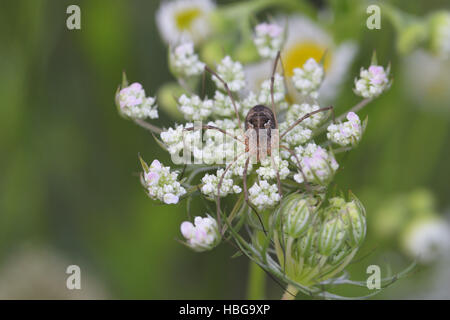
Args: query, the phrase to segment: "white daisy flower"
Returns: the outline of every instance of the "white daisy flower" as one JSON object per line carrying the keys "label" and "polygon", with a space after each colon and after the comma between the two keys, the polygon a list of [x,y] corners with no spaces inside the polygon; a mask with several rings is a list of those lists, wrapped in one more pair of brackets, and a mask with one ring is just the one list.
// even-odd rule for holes
{"label": "white daisy flower", "polygon": [[162,38],[167,44],[175,44],[184,41],[191,41],[195,43],[199,43],[203,40],[210,34],[211,26],[208,15],[215,9],[215,4],[210,0],[176,0],[174,1],[162,1],[161,5],[156,14],[156,22]]}
{"label": "white daisy flower", "polygon": [[405,232],[402,238],[402,244],[408,254],[417,259],[423,263],[428,263],[432,262],[446,254],[450,251],[450,227],[446,221],[438,218],[422,220],[422,219],[412,223]]}
{"label": "white daisy flower", "polygon": [[[335,98],[339,90],[341,83],[346,80],[346,76],[357,51],[356,43],[350,42],[345,42],[339,45],[335,44],[330,35],[320,27],[309,19],[302,16],[296,15],[289,18],[287,26],[287,37],[281,52],[286,77],[291,78],[294,74],[294,68],[302,68],[308,59],[312,58],[317,61],[321,61],[325,54],[324,67],[325,75],[324,80],[318,92],[320,104],[327,104]],[[245,72],[249,90],[255,91],[263,81],[269,77],[273,66],[273,61],[263,61],[263,62],[245,66]],[[294,87],[287,88],[292,99],[300,101],[300,97],[298,97]]]}
{"label": "white daisy flower", "polygon": [[432,51],[440,58],[444,60],[450,58],[450,11],[440,11],[432,15],[430,19],[431,47]]}
{"label": "white daisy flower", "polygon": [[411,106],[424,108],[427,112],[431,111],[438,112],[450,112],[450,104],[446,102],[450,101],[450,90],[447,89],[450,87],[450,60],[443,61],[423,50],[418,50],[402,59],[401,72],[400,76],[402,81],[397,82],[401,84],[404,92],[404,96],[410,100]]}

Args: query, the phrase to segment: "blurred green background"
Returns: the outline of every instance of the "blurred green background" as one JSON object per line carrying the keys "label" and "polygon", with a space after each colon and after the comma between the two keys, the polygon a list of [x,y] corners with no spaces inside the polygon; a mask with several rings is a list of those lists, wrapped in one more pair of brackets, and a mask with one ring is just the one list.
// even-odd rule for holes
{"label": "blurred green background", "polygon": [[[148,161],[157,158],[168,164],[170,158],[154,141],[151,135],[119,116],[114,105],[114,94],[124,69],[130,79],[141,82],[148,93],[154,95],[162,84],[172,79],[167,66],[167,49],[160,39],[155,23],[155,14],[160,1],[90,0],[86,1],[2,0],[0,4],[0,253],[0,290],[3,298],[29,297],[38,298],[47,296],[39,287],[53,287],[50,297],[66,298],[65,269],[68,264],[78,264],[82,270],[84,297],[132,299],[237,299],[246,298],[247,258],[229,259],[235,251],[227,244],[203,255],[191,252],[174,240],[180,238],[179,225],[185,218],[184,202],[174,206],[157,206],[147,198],[139,183],[138,151]],[[385,202],[399,194],[406,194],[423,187],[434,194],[436,211],[442,215],[450,209],[449,190],[450,166],[450,100],[440,100],[435,107],[411,98],[402,69],[415,66],[404,66],[404,58],[396,53],[393,26],[382,19],[382,30],[370,31],[362,23],[364,16],[348,28],[359,28],[361,32],[356,35],[360,48],[350,74],[357,75],[361,65],[367,66],[374,48],[381,63],[392,62],[394,83],[391,89],[362,112],[369,115],[369,126],[359,147],[347,156],[336,181],[343,190],[351,189],[367,207],[369,234],[360,256],[373,253],[349,268],[355,279],[366,279],[365,269],[369,264],[390,262],[398,270],[412,260],[398,254],[391,258],[399,249],[396,241],[380,241],[371,230],[370,225]],[[396,283],[377,298],[403,298],[412,289],[430,284],[434,266],[424,266],[409,279]],[[403,10],[420,16],[450,4],[446,1],[393,1]],[[44,268],[40,274],[33,265],[40,257],[50,264],[47,255],[35,255],[33,259],[22,258],[40,250],[59,257],[61,275],[57,275]],[[82,8],[82,29],[71,31],[66,28],[66,7],[74,2]],[[348,80],[335,104],[340,112],[357,101],[351,89],[353,82]],[[283,290],[268,277],[266,297],[279,298]],[[160,126],[170,126],[174,120],[160,110]],[[25,283],[21,289],[5,290],[21,281]],[[20,269],[20,281],[8,269]],[[441,90],[450,91],[450,82],[446,82]],[[344,289],[345,294],[355,294],[351,288]],[[28,273],[37,275],[26,282]],[[198,204],[198,213],[203,214],[203,208]]]}

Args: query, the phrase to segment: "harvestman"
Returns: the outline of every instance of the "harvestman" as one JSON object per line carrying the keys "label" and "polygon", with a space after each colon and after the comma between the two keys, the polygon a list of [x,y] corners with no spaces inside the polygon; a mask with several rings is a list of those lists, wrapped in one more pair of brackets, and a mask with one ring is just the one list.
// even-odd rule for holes
{"label": "harvestman", "polygon": [[[306,119],[317,113],[330,110],[334,113],[333,106],[321,108],[306,114],[296,121],[290,126],[280,135],[278,141],[278,123],[275,109],[274,96],[273,92],[275,75],[277,66],[280,59],[280,51],[278,51],[274,63],[270,80],[271,109],[263,105],[257,105],[251,108],[247,114],[245,120],[245,132],[243,129],[239,113],[237,109],[235,101],[227,84],[218,74],[206,65],[204,70],[210,73],[222,83],[232,103],[238,122],[239,128],[245,133],[243,138],[238,137],[229,133],[222,129],[211,125],[204,125],[199,128],[210,130],[216,130],[224,134],[229,135],[239,142],[245,144],[245,152],[236,156],[232,162],[228,164],[220,178],[217,188],[216,204],[217,206],[217,218],[220,226],[220,190],[225,176],[228,171],[237,161],[243,155],[247,156],[244,167],[243,176],[243,185],[245,201],[248,205],[257,215],[264,229],[264,227],[257,211],[249,201],[247,182],[247,174],[250,158],[256,156],[256,163],[268,156],[271,157],[272,164],[276,171],[277,185],[280,198],[282,197],[281,183],[278,169],[275,165],[272,153],[273,139],[277,143],[289,132]],[[300,162],[294,151],[285,146],[281,145],[279,147],[286,150],[296,159],[297,165],[299,170],[305,178]],[[198,128],[191,127],[184,129],[190,131]]]}

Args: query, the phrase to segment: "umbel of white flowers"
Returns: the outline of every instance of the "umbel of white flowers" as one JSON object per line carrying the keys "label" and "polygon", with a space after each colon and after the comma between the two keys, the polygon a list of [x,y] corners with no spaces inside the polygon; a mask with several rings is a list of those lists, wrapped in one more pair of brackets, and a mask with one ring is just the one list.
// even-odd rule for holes
{"label": "umbel of white flowers", "polygon": [[[136,83],[129,85],[125,78],[116,94],[116,103],[121,115],[152,132],[159,145],[169,152],[174,164],[184,164],[182,175],[154,159],[150,166],[141,159],[143,171],[141,181],[150,199],[167,204],[176,204],[184,198],[192,199],[197,196],[216,203],[216,216],[196,217],[193,222],[186,221],[181,224],[180,230],[188,247],[199,252],[211,250],[219,244],[223,236],[233,238],[243,253],[266,270],[288,283],[315,289],[325,281],[341,273],[355,255],[365,237],[366,223],[363,205],[351,194],[349,200],[337,195],[327,200],[328,187],[339,167],[335,154],[350,150],[361,141],[367,120],[361,122],[357,113],[363,106],[390,87],[389,69],[378,65],[374,59],[368,69],[361,69],[360,76],[355,82],[354,93],[365,98],[347,112],[331,120],[329,108],[320,107],[319,93],[328,92],[329,88],[325,85],[327,78],[321,61],[309,59],[287,79],[280,69],[270,78],[270,73],[255,86],[249,86],[248,68],[232,56],[224,55],[215,60],[219,63],[207,68],[196,53],[193,45],[204,41],[207,31],[196,34],[197,28],[207,22],[207,14],[213,7],[202,9],[197,6],[209,0],[178,0],[160,8],[158,23],[164,25],[164,19],[171,19],[169,28],[161,31],[165,40],[169,43],[169,67],[181,90],[173,93],[174,103],[186,121],[167,128],[159,128],[142,119],[157,117],[156,101],[147,99],[141,85]],[[274,150],[268,158],[246,165],[250,156],[245,141],[241,119],[246,117],[250,109],[259,104],[273,106],[278,122],[280,150]],[[254,43],[262,59],[275,58],[283,44],[285,30],[274,24],[259,24],[254,31]],[[188,28],[179,31],[173,18],[188,7],[198,10],[199,18],[193,18]],[[203,70],[211,71],[206,80],[216,86],[209,96],[197,93]],[[181,152],[192,155],[195,164],[179,162]],[[225,197],[233,197],[234,208],[218,203]],[[209,126],[200,131],[194,127],[199,121]],[[247,231],[250,237],[241,237],[241,230]],[[244,196],[244,180],[249,184]],[[342,147],[333,151],[333,143]],[[266,237],[259,237],[262,231]]]}

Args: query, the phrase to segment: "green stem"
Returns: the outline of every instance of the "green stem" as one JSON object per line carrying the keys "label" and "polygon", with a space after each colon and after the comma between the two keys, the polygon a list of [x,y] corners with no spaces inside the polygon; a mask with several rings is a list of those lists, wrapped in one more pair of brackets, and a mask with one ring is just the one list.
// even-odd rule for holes
{"label": "green stem", "polygon": [[147,130],[148,130],[154,133],[159,134],[163,131],[162,129],[147,122],[143,120],[137,119],[133,121],[140,126]]}
{"label": "green stem", "polygon": [[265,274],[264,270],[255,263],[250,260],[249,271],[248,281],[247,294],[247,298],[250,300],[261,300],[265,298]]}
{"label": "green stem", "polygon": [[292,285],[290,284],[289,284],[286,289],[281,299],[282,300],[294,300],[298,292],[298,289]]}

